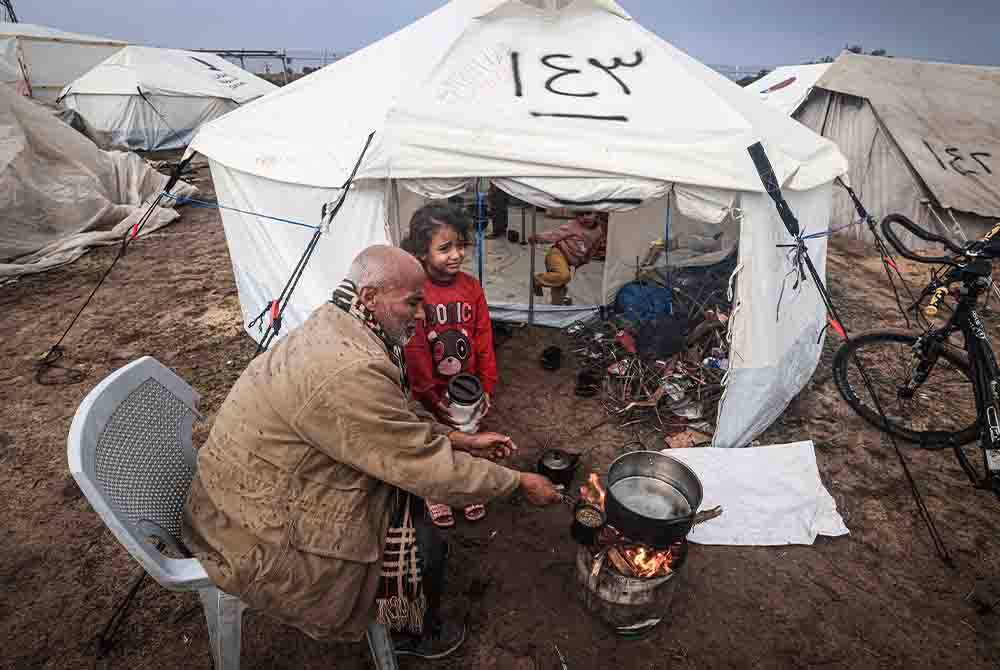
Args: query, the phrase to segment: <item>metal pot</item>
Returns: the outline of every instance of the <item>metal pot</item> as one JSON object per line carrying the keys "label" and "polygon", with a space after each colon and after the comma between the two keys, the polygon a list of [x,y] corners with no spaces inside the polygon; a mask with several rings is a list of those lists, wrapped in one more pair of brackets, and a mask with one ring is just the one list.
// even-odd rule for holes
{"label": "metal pot", "polygon": [[538,473],[545,476],[557,485],[561,485],[568,489],[572,483],[580,458],[580,454],[571,454],[559,449],[547,449],[540,457],[537,466]]}
{"label": "metal pot", "polygon": [[696,516],[703,497],[703,489],[700,481],[693,471],[680,461],[656,451],[636,451],[622,455],[612,463],[608,471],[606,510],[607,522],[631,540],[658,548],[665,548],[686,536],[696,522]]}

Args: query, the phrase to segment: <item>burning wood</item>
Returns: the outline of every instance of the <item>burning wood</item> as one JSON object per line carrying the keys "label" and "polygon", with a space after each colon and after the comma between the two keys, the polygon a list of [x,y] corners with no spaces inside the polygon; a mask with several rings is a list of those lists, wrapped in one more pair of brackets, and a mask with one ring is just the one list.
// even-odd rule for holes
{"label": "burning wood", "polygon": [[656,550],[640,545],[623,545],[613,547],[608,550],[608,558],[614,566],[623,576],[636,578],[653,578],[670,574],[673,561],[673,555],[671,550]]}
{"label": "burning wood", "polygon": [[591,473],[586,484],[580,488],[580,498],[598,507],[603,511],[605,508],[606,492],[601,483],[598,473]]}

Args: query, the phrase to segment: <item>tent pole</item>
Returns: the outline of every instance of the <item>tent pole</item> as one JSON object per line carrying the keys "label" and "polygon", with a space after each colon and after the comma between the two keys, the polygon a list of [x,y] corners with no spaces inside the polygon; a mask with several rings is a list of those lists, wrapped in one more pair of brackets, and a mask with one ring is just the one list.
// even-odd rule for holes
{"label": "tent pole", "polygon": [[521,222],[520,241],[520,245],[527,245],[526,227],[525,212],[525,208],[522,203],[520,207]]}
{"label": "tent pole", "polygon": [[[535,266],[535,244],[533,240],[530,243],[530,265],[529,288],[529,304],[528,325],[533,325],[534,321],[534,304],[535,292],[534,288]],[[532,203],[531,210],[531,217],[532,239],[536,233],[536,208]]]}
{"label": "tent pole", "polygon": [[667,201],[665,223],[664,248],[664,278],[667,290],[671,291],[670,302],[670,314],[673,314],[672,295],[672,280],[669,263],[670,230],[671,214],[671,198],[673,191],[672,184],[667,194]]}
{"label": "tent pole", "polygon": [[480,188],[480,181],[477,177],[475,184],[476,184],[476,190],[475,194],[477,210],[476,227],[477,255],[477,265],[479,281],[481,286],[484,284],[484,268],[485,246],[484,227],[485,229],[485,215],[483,205],[483,199]]}

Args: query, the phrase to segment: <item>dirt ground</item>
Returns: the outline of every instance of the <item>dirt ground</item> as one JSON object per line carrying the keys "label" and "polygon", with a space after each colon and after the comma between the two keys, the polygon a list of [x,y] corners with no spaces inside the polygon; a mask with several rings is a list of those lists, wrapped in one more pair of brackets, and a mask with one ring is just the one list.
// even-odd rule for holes
{"label": "dirt ground", "polygon": [[[820,472],[852,532],[847,538],[819,539],[813,547],[747,548],[692,546],[684,586],[674,602],[673,620],[642,641],[622,641],[590,617],[576,600],[571,568],[574,551],[567,507],[538,510],[516,502],[493,503],[485,520],[475,525],[460,521],[450,535],[453,547],[447,607],[470,614],[471,636],[461,652],[436,667],[558,670],[557,644],[571,670],[598,668],[1000,668],[1000,615],[978,614],[966,598],[978,579],[1000,575],[1000,542],[996,535],[998,500],[972,489],[949,453],[908,452],[909,461],[957,565],[947,569],[936,556],[895,457],[878,433],[853,415],[837,394],[828,368],[834,345],[829,339],[826,354],[811,384],[761,440],[766,444],[815,439]],[[114,255],[112,248],[95,251],[69,267],[0,288],[0,308],[5,320],[0,356],[0,664],[4,668],[211,668],[206,631],[195,596],[145,586],[110,658],[97,662],[93,642],[137,566],[89,507],[66,469],[65,440],[74,411],[86,393],[109,372],[143,354],[154,355],[199,389],[208,424],[254,348],[241,329],[238,301],[223,233],[216,211],[187,208],[180,222],[133,245],[68,338],[66,363],[88,374],[80,384],[43,386],[33,382],[33,363],[56,339]],[[575,398],[571,366],[550,374],[537,365],[542,348],[562,338],[556,331],[519,329],[498,350],[502,379],[492,426],[508,431],[522,448],[514,464],[528,469],[543,446],[596,447],[581,472],[604,468],[630,438],[611,426],[585,431],[602,418],[598,401]],[[243,626],[243,668],[370,668],[365,645],[318,643],[259,614],[249,613]],[[894,321],[893,304],[876,259],[858,256],[860,248],[840,242],[830,255],[830,286],[853,332]],[[996,316],[986,319],[994,336],[1000,335]],[[424,667],[422,662],[403,659],[401,668]],[[215,197],[206,178],[202,197]]]}

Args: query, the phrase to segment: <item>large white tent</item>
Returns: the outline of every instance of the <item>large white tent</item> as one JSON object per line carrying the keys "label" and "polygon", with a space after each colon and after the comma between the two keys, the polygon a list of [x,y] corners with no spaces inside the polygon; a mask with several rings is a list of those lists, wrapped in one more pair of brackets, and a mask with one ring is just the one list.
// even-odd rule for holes
{"label": "large white tent", "polygon": [[[818,361],[825,311],[813,286],[783,287],[792,260],[775,245],[789,240],[745,150],[757,140],[764,144],[792,205],[810,231],[827,227],[832,180],[847,170],[846,160],[833,145],[643,28],[612,0],[455,0],[397,33],[202,128],[191,147],[209,158],[219,200],[224,206],[317,225],[322,205],[336,198],[371,132],[375,134],[342,211],[322,238],[285,315],[292,327],[325,301],[358,250],[374,243],[397,243],[412,211],[426,198],[446,197],[467,188],[473,178],[486,177],[518,198],[539,205],[612,210],[607,255],[592,302],[605,305],[634,274],[635,257],[644,256],[651,241],[662,238],[668,217],[672,230],[738,231],[739,261],[731,326],[733,357],[715,441],[718,446],[742,446],[774,420],[812,374]],[[310,231],[226,209],[222,215],[244,313],[247,322],[280,292],[310,238]],[[488,276],[485,285],[492,312],[519,308],[512,298],[492,293]],[[809,243],[821,272],[825,262],[825,238]]]}
{"label": "large white tent", "polygon": [[[816,83],[808,99],[795,115],[803,124],[835,142],[850,161],[850,181],[872,215],[879,219],[891,213],[901,213],[925,227],[961,238],[962,233],[971,237],[985,233],[1000,216],[1000,69],[860,55],[844,52]],[[833,219],[840,226],[857,217],[849,197],[841,191],[834,200]],[[870,233],[860,225],[852,227],[851,234],[870,239]],[[903,241],[920,246],[921,242],[907,233]],[[956,231],[956,221],[963,232]]]}
{"label": "large white tent", "polygon": [[138,150],[154,150],[186,147],[200,126],[276,89],[275,85],[236,66],[215,54],[148,47],[129,46],[117,52],[66,86],[59,97],[62,105],[79,113],[94,131],[100,146]]}
{"label": "large white tent", "polygon": [[788,115],[793,115],[805,101],[815,84],[832,65],[829,63],[777,67],[762,78],[746,87],[750,90],[755,91],[762,101],[775,106]]}
{"label": "large white tent", "polygon": [[21,23],[0,23],[0,82],[12,87],[23,95],[27,95],[44,102],[54,102],[62,89],[71,81],[126,46],[126,42],[100,37],[71,33],[45,26]]}

